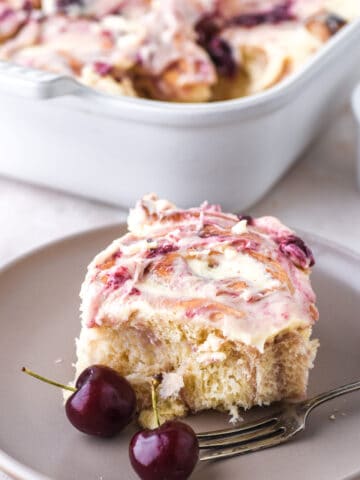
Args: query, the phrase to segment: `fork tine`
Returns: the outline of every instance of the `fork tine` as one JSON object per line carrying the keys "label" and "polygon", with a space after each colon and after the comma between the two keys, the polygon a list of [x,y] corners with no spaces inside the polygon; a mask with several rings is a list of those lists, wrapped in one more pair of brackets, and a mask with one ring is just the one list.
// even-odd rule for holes
{"label": "fork tine", "polygon": [[199,448],[201,449],[214,448],[229,447],[241,444],[242,443],[253,441],[267,437],[285,429],[279,425],[277,421],[264,427],[245,431],[235,435],[228,436],[218,437],[214,439],[204,440],[199,440]]}
{"label": "fork tine", "polygon": [[249,422],[243,423],[240,427],[220,430],[197,433],[197,438],[200,440],[205,440],[219,438],[224,438],[222,437],[237,435],[251,431],[256,430],[273,425],[278,421],[278,416],[273,414],[272,416]]}
{"label": "fork tine", "polygon": [[219,460],[228,458],[247,453],[249,453],[278,445],[284,442],[288,439],[288,435],[286,435],[286,432],[280,430],[277,434],[256,441],[232,447],[225,448],[212,450],[207,453],[202,454],[200,457],[200,461]]}

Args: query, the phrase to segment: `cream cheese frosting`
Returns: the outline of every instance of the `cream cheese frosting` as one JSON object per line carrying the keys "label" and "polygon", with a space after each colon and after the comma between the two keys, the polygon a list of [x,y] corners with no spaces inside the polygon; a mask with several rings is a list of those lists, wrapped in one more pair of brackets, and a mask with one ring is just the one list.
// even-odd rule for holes
{"label": "cream cheese frosting", "polygon": [[183,210],[165,200],[158,199],[156,195],[151,194],[144,197],[130,213],[128,221],[129,233],[116,240],[92,261],[81,289],[83,326],[91,329],[105,324],[117,329],[130,318],[141,325],[141,318],[155,315],[159,317],[168,315],[180,322],[194,322],[215,327],[228,339],[245,342],[263,352],[266,341],[280,332],[291,328],[311,325],[317,318],[314,293],[309,282],[309,271],[314,262],[312,252],[296,234],[272,217],[252,218],[223,213],[219,207],[205,203],[198,208]]}
{"label": "cream cheese frosting", "polygon": [[219,100],[257,93],[269,88],[300,67],[333,35],[348,22],[360,16],[360,2],[355,0],[115,0],[0,0],[0,59],[65,75],[73,76],[86,85],[113,95],[141,96],[162,100],[185,102]]}

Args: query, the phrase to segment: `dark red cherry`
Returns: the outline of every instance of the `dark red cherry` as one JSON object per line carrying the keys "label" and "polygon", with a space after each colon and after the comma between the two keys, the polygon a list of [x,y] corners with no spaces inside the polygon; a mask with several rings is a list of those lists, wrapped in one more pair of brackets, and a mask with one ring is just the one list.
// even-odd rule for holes
{"label": "dark red cherry", "polygon": [[23,372],[42,381],[60,388],[71,391],[72,395],[67,400],[65,406],[66,413],[69,420],[77,429],[86,434],[104,437],[111,437],[118,433],[131,421],[134,416],[136,407],[136,397],[133,389],[129,382],[116,371],[104,365],[94,365],[87,368],[81,373],[76,382],[75,387],[56,382],[38,374],[24,367],[22,369]]}
{"label": "dark red cherry", "polygon": [[219,35],[223,27],[223,23],[221,19],[217,16],[212,14],[209,14],[202,16],[195,26],[195,30],[197,34],[197,40],[200,45],[204,45],[208,44],[211,39]]}
{"label": "dark red cherry", "polygon": [[281,252],[285,255],[297,266],[304,269],[311,267],[315,264],[315,260],[313,254],[311,250],[300,237],[294,235],[290,235],[286,237],[279,240],[279,248]]}
{"label": "dark red cherry", "polygon": [[237,71],[237,65],[230,45],[222,38],[219,36],[224,25],[221,19],[213,15],[205,15],[199,20],[195,26],[195,30],[197,35],[197,42],[207,51],[217,70],[221,75],[230,77],[235,75]]}
{"label": "dark red cherry", "polygon": [[239,214],[237,215],[239,220],[239,221],[246,220],[246,221],[248,225],[252,225],[254,224],[254,220],[252,216],[248,215]]}
{"label": "dark red cherry", "polygon": [[72,394],[68,399],[65,406],[67,416],[69,420],[77,429],[86,434],[104,437],[110,437],[115,435],[121,431],[134,417],[136,405],[136,398],[133,388],[127,380],[114,370],[106,366],[98,365],[94,365],[87,368],[81,373],[76,382],[77,391]]}
{"label": "dark red cherry", "polygon": [[216,68],[219,73],[224,76],[231,77],[235,75],[237,71],[237,65],[235,60],[233,54],[232,50],[230,46],[223,38],[219,37],[213,37],[208,43],[205,48],[214,63]]}
{"label": "dark red cherry", "polygon": [[286,0],[281,3],[268,10],[258,12],[254,13],[249,13],[241,14],[231,19],[229,23],[230,25],[232,24],[246,28],[249,28],[264,24],[276,24],[287,21],[295,20],[295,16],[292,11],[293,4],[293,0]]}
{"label": "dark red cherry", "polygon": [[179,421],[169,421],[154,430],[145,430],[137,432],[131,440],[129,447],[129,454],[131,463],[138,476],[143,480],[186,480],[192,472],[199,458],[199,449],[197,437],[191,427]]}

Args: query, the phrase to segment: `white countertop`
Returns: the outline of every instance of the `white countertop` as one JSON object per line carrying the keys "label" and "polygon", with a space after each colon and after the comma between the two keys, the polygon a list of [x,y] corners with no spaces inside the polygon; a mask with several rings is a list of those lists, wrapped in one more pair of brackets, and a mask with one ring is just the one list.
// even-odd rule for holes
{"label": "white countertop", "polygon": [[[355,129],[350,111],[346,110],[323,136],[275,187],[268,195],[248,212],[254,215],[272,214],[276,216],[289,225],[324,237],[354,250],[360,253],[360,193],[356,185],[355,150]],[[75,232],[124,220],[126,213],[113,206],[103,204],[6,179],[0,177],[0,264],[3,264],[21,254],[47,242]]]}

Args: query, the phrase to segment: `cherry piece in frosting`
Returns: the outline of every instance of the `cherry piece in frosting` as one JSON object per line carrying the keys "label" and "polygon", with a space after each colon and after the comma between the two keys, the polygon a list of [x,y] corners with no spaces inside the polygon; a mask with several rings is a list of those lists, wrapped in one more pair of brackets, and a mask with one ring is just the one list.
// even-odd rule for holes
{"label": "cherry piece in frosting", "polygon": [[300,237],[293,235],[287,237],[280,240],[279,244],[279,248],[282,253],[286,256],[297,266],[304,269],[311,267],[315,264],[314,256],[310,249]]}

